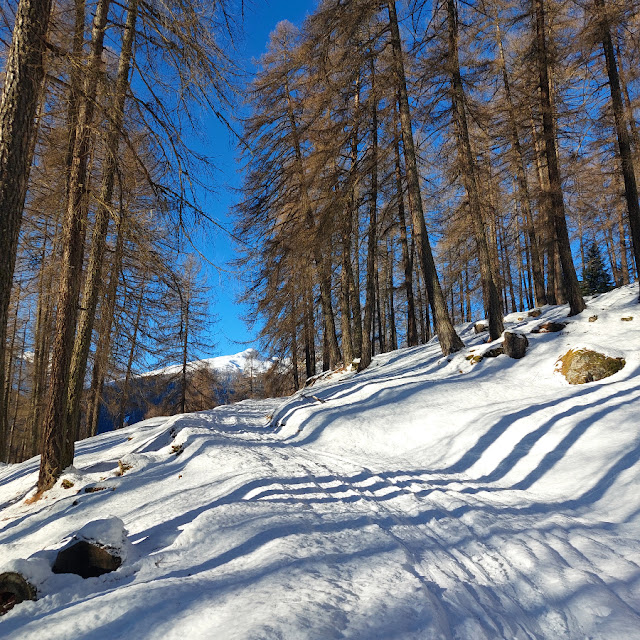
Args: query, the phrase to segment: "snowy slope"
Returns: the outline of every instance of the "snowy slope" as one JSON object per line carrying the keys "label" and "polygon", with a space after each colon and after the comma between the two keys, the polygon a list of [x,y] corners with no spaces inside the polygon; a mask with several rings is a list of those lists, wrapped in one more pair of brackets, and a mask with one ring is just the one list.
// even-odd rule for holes
{"label": "snowy slope", "polygon": [[[559,334],[529,334],[530,350],[519,362],[502,355],[473,365],[466,358],[487,348],[468,326],[462,333],[468,349],[445,360],[436,344],[384,354],[365,372],[335,377],[285,400],[249,401],[198,414],[153,419],[79,443],[75,467],[63,476],[74,488],[63,489],[60,483],[40,501],[27,505],[37,477],[37,460],[0,468],[0,567],[20,566],[37,584],[40,600],[19,605],[0,620],[0,637],[20,639],[208,638],[235,639],[445,639],[476,640],[500,638],[591,639],[640,639],[640,307],[634,303],[637,289],[627,287],[589,301],[589,307]],[[114,516],[125,522],[130,544],[125,563],[114,573],[88,579],[49,572],[57,549],[86,523]],[[627,365],[611,378],[585,385],[569,386],[553,369],[558,356],[579,343],[624,355]],[[565,318],[566,307],[546,307],[540,319],[513,313],[506,324],[526,333],[543,320]],[[133,466],[118,478],[118,459]],[[84,494],[86,486],[106,489]]]}

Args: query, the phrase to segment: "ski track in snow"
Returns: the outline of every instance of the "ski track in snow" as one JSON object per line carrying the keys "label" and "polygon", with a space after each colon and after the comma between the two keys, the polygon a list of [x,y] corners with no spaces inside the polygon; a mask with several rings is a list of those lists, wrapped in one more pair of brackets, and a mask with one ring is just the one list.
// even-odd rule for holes
{"label": "ski track in snow", "polygon": [[[559,354],[589,330],[606,346],[615,346],[620,313],[627,309],[634,292],[628,288],[601,299],[603,322],[596,329],[578,321],[567,333],[538,337],[523,362],[494,359],[472,367],[462,353],[445,362],[435,345],[380,355],[366,373],[336,378],[285,400],[248,401],[198,414],[153,419],[79,444],[75,465],[63,476],[74,483],[73,491],[57,487],[35,505],[25,505],[37,477],[37,459],[0,468],[0,566],[25,558],[39,590],[39,600],[20,604],[0,620],[0,638],[51,640],[134,638],[311,639],[430,639],[455,640],[530,639],[640,639],[640,526],[638,409],[640,396],[639,322],[623,329],[635,350],[626,351],[627,367],[610,380],[579,387],[564,385],[548,371]],[[73,575],[52,575],[48,569],[57,549],[86,522],[112,516],[123,519],[133,546],[125,563],[117,572],[85,580]],[[563,316],[559,308],[549,308],[536,322]],[[482,349],[481,339],[464,337],[470,348]],[[118,459],[133,467],[117,478]],[[527,330],[520,313],[510,322]],[[84,487],[105,487],[102,491],[83,493]],[[497,385],[501,393],[491,396],[489,384]]]}

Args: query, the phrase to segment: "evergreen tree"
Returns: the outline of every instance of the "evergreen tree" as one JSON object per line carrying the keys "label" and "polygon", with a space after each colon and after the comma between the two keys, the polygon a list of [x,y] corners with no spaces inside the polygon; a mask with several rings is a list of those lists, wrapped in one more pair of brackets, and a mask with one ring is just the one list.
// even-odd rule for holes
{"label": "evergreen tree", "polygon": [[601,254],[600,249],[594,241],[590,247],[587,253],[583,274],[582,285],[582,290],[584,295],[604,293],[612,289],[611,277],[604,264]]}

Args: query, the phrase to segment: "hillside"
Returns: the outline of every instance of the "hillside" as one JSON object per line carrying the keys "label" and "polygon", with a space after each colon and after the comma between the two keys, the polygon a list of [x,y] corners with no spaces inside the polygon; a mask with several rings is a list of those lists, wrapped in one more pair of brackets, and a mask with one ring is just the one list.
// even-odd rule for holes
{"label": "hillside", "polygon": [[[567,320],[567,307],[545,307],[540,317],[512,313],[505,324],[528,335],[530,349],[521,361],[502,355],[475,363],[469,358],[490,348],[469,324],[460,331],[467,349],[445,360],[436,343],[377,356],[366,372],[331,375],[289,398],[245,402],[200,413],[153,419],[78,443],[75,465],[44,498],[30,505],[24,501],[34,493],[38,460],[0,467],[0,571],[19,569],[38,589],[38,601],[21,603],[0,619],[0,637],[18,639],[216,638],[229,639],[499,639],[640,639],[640,312],[635,285],[591,299],[585,312]],[[118,570],[93,579],[50,572],[56,553],[85,523],[117,517],[91,526],[95,537],[113,540],[121,519],[127,532],[125,561]],[[626,366],[608,379],[570,386],[555,369],[557,358],[578,345],[625,358]],[[534,334],[530,330],[549,320],[569,322],[560,333]],[[119,461],[130,468],[118,476]]]}

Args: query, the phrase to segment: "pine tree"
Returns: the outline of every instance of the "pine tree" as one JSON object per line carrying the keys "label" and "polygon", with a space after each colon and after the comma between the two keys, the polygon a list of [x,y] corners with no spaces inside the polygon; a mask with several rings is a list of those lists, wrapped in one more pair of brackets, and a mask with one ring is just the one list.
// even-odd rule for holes
{"label": "pine tree", "polygon": [[604,264],[601,254],[600,249],[594,241],[588,250],[585,262],[585,267],[583,272],[582,287],[582,291],[584,295],[604,293],[612,289],[611,276]]}

